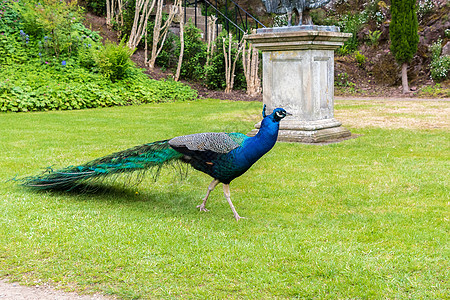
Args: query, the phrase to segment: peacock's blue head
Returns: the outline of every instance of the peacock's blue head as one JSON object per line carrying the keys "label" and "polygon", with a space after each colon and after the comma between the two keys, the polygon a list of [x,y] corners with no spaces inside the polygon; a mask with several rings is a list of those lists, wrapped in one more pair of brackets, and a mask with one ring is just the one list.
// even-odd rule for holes
{"label": "peacock's blue head", "polygon": [[[292,115],[291,114],[287,112],[282,108],[275,108],[270,116],[274,121],[278,122],[282,119],[288,115]],[[266,118],[266,104],[263,105],[263,110],[262,112],[263,118]]]}
{"label": "peacock's blue head", "polygon": [[272,115],[274,120],[278,122],[285,117],[290,114],[286,112],[283,108],[278,108],[274,109],[271,115]]}

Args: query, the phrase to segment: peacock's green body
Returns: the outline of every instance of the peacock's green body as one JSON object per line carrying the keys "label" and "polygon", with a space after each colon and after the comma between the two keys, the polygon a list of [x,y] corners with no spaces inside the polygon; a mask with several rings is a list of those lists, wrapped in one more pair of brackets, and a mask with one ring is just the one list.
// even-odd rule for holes
{"label": "peacock's green body", "polygon": [[237,221],[241,218],[236,211],[230,199],[229,185],[231,181],[246,172],[253,164],[273,147],[277,139],[280,120],[286,116],[286,110],[277,107],[270,115],[266,116],[264,106],[263,113],[264,118],[258,134],[252,138],[240,133],[201,133],[188,135],[141,145],[91,161],[79,166],[72,166],[56,171],[50,170],[42,175],[26,177],[21,180],[23,185],[37,190],[69,190],[83,183],[117,174],[156,169],[157,173],[164,166],[178,162],[189,164],[195,169],[203,172],[214,178],[201,205],[197,206],[202,211],[206,211],[205,205],[210,193],[220,181],[224,184],[224,193]]}

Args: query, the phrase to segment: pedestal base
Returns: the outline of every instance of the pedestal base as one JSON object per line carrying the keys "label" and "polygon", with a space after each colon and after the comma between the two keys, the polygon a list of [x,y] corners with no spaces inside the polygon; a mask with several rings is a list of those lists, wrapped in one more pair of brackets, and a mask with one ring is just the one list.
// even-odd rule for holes
{"label": "pedestal base", "polygon": [[[347,129],[341,126],[341,122],[333,118],[333,119],[305,122],[296,121],[294,120],[289,122],[281,123],[277,141],[288,142],[313,143],[321,143],[341,140],[351,136],[351,132]],[[260,127],[260,123],[255,125],[255,129],[248,133],[247,136],[252,136],[256,135]]]}

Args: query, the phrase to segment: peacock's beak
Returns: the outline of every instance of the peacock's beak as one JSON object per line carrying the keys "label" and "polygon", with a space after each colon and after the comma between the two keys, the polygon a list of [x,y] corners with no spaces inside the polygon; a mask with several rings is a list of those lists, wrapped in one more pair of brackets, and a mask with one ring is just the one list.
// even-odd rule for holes
{"label": "peacock's beak", "polygon": [[292,114],[293,113],[286,112],[287,117],[288,116],[291,116]]}

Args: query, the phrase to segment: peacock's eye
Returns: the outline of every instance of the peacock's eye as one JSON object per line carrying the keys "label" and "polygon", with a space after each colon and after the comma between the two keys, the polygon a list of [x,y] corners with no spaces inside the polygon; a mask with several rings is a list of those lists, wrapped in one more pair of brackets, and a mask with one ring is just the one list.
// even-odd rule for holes
{"label": "peacock's eye", "polygon": [[276,115],[281,118],[282,117],[284,117],[284,113],[279,111],[278,112],[277,110]]}

